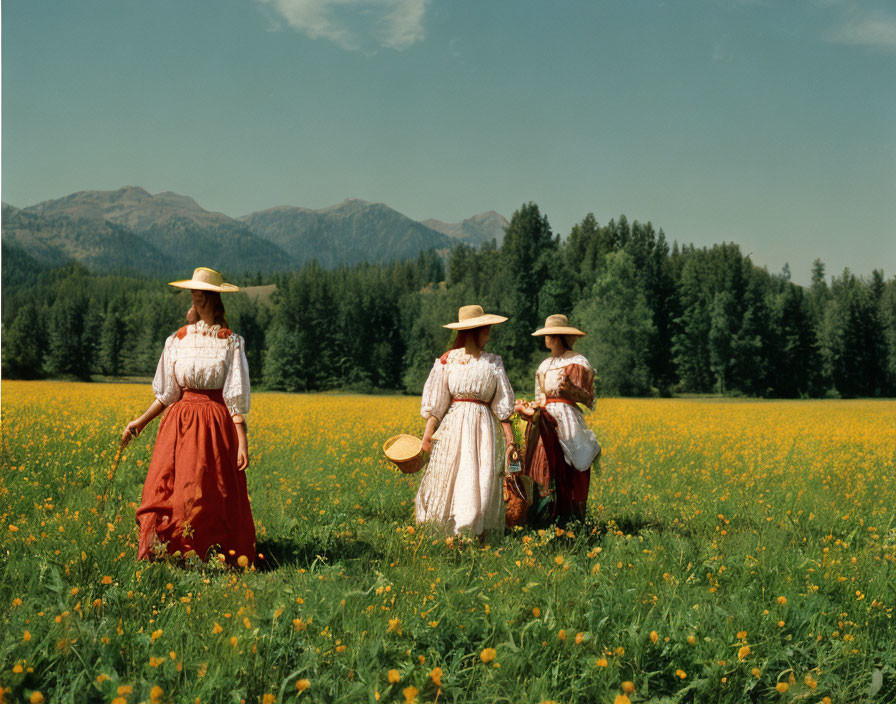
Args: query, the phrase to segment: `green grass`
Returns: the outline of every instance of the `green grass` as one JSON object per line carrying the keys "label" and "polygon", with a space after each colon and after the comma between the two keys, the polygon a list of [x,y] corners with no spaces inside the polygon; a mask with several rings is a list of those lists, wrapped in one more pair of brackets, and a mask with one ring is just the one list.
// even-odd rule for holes
{"label": "green grass", "polygon": [[[400,476],[381,459],[379,445],[393,432],[422,430],[414,398],[257,394],[250,420],[253,463],[248,475],[264,568],[238,573],[209,564],[137,563],[134,514],[155,433],[145,434],[120,464],[107,501],[102,502],[118,429],[149,400],[146,386],[4,383],[0,527],[0,679],[7,701],[27,701],[35,689],[52,702],[150,701],[152,686],[161,687],[164,702],[260,702],[265,694],[280,702],[402,702],[415,694],[418,702],[613,702],[625,681],[634,682],[633,702],[879,701],[896,698],[896,500],[894,403],[773,404],[696,401],[601,401],[591,420],[607,455],[592,483],[588,521],[569,530],[516,531],[486,546],[438,536],[413,526],[413,499],[420,476]],[[489,663],[480,656],[487,647],[497,652]],[[442,670],[439,688],[430,675],[435,667]]]}

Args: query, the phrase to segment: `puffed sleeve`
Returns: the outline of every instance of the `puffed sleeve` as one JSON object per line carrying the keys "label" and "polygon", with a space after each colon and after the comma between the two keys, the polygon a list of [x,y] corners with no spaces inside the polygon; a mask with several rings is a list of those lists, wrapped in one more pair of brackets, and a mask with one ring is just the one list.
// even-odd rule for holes
{"label": "puffed sleeve", "polygon": [[176,343],[176,335],[170,335],[166,341],[157,368],[152,385],[154,395],[163,405],[168,406],[178,400],[181,394],[181,389],[178,384],[175,376],[174,367],[175,360],[174,347]]}
{"label": "puffed sleeve", "polygon": [[239,335],[231,335],[232,347],[229,366],[223,388],[223,395],[225,403],[231,415],[244,415],[249,413],[251,391],[248,364],[245,352],[245,343]]}
{"label": "puffed sleeve", "polygon": [[495,368],[497,379],[497,385],[494,397],[491,402],[491,407],[493,412],[500,421],[508,420],[514,411],[515,396],[506,373],[501,357],[495,356]]}
{"label": "puffed sleeve", "polygon": [[441,421],[451,404],[451,398],[448,386],[448,375],[446,369],[446,365],[442,364],[441,360],[437,359],[434,364],[424,387],[421,402],[421,415],[427,419],[434,417]]}
{"label": "puffed sleeve", "polygon": [[567,394],[574,401],[585,405],[593,410],[594,406],[594,371],[588,367],[578,364],[569,364],[566,368],[566,376],[573,387]]}

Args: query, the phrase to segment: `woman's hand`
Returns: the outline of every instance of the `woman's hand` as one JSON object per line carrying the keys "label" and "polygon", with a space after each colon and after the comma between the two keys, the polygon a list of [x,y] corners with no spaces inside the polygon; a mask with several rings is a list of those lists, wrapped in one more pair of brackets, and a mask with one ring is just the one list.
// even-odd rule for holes
{"label": "woman's hand", "polygon": [[243,472],[248,468],[250,462],[249,461],[248,449],[246,445],[241,442],[238,447],[237,460],[237,470]]}
{"label": "woman's hand", "polygon": [[126,428],[122,436],[122,447],[126,446],[130,441],[138,436],[142,429],[139,420],[133,420],[127,424]]}
{"label": "woman's hand", "polygon": [[432,445],[431,437],[425,435],[422,441],[422,452],[430,452]]}

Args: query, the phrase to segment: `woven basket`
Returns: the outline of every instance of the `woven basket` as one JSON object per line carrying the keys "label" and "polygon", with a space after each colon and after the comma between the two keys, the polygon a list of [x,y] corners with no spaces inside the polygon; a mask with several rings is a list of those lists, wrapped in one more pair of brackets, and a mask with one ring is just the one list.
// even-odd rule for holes
{"label": "woven basket", "polygon": [[387,458],[397,466],[400,471],[406,474],[412,474],[418,472],[422,468],[423,458],[422,441],[413,435],[399,434],[388,439],[383,446],[383,450]]}

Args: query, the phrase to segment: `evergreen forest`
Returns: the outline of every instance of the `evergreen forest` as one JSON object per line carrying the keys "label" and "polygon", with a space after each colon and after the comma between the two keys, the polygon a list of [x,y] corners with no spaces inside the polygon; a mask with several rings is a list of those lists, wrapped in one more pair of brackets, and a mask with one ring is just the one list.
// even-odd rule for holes
{"label": "evergreen forest", "polygon": [[[488,349],[501,355],[518,395],[531,392],[535,367],[547,353],[540,339],[531,336],[549,314],[562,313],[589,334],[576,345],[596,367],[599,394],[631,396],[714,393],[767,397],[896,397],[896,279],[878,270],[859,276],[847,269],[829,276],[822,261],[815,260],[809,288],[792,283],[787,265],[779,274],[755,266],[734,242],[704,247],[670,245],[661,229],[622,216],[602,226],[590,213],[561,240],[537,205],[529,202],[515,211],[500,248],[490,241],[478,248],[461,244],[446,252],[425,252],[407,261],[326,269],[313,262],[292,273],[262,273],[233,280],[241,286],[276,284],[276,292],[269,297],[230,293],[224,297],[229,325],[245,339],[254,384],[271,390],[304,391],[337,390],[420,392],[435,358],[451,345],[451,333],[441,325],[456,320],[459,306],[475,303],[510,320],[494,328]],[[166,337],[183,325],[190,293],[166,286],[167,279],[92,273],[77,263],[49,268],[4,245],[2,307],[2,371],[4,378],[51,378],[147,377],[153,374]]]}

